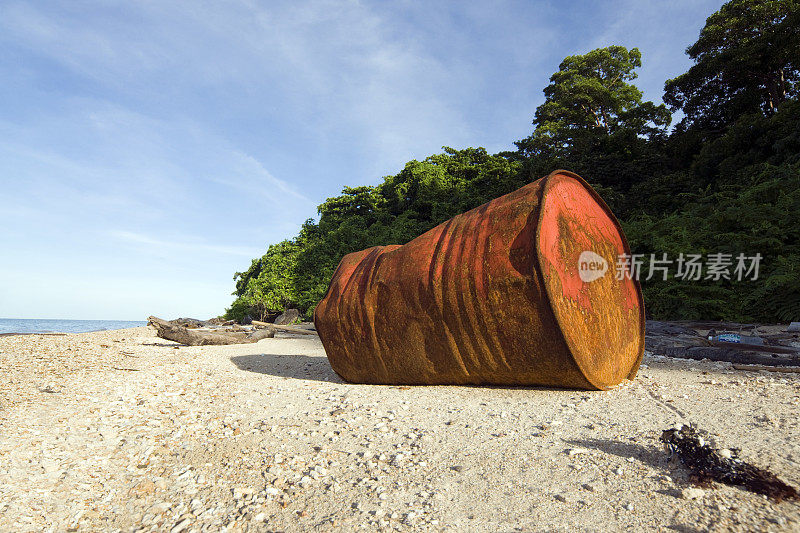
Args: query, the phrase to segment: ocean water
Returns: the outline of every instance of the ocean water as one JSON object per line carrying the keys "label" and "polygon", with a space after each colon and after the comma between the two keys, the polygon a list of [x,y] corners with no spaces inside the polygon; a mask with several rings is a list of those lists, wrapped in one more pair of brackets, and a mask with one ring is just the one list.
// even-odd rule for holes
{"label": "ocean water", "polygon": [[146,321],[89,320],[36,319],[12,319],[0,318],[0,334],[9,333],[45,333],[52,332],[75,333],[120,329],[142,326],[147,325]]}

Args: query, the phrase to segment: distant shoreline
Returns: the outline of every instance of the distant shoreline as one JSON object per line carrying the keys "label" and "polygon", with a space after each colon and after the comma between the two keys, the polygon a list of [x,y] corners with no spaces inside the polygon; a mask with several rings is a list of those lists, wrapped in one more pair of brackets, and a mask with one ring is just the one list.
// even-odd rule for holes
{"label": "distant shoreline", "polygon": [[107,320],[79,320],[57,319],[16,319],[0,318],[0,336],[31,334],[41,334],[45,335],[81,333],[86,333],[100,331],[109,331],[147,325],[145,321]]}
{"label": "distant shoreline", "polygon": [[[0,337],[8,336],[23,335],[39,335],[60,336],[67,335],[67,333],[61,332],[4,332],[0,333]],[[106,330],[94,330],[97,331],[108,331]],[[83,333],[89,333],[88,331]]]}

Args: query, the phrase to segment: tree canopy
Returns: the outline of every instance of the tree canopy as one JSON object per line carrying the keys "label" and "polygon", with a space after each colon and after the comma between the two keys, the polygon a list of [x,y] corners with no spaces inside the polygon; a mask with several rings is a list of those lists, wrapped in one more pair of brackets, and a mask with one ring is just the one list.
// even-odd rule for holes
{"label": "tree canopy", "polygon": [[641,66],[641,52],[636,48],[629,50],[621,46],[611,46],[593,50],[584,55],[570,56],[563,60],[558,71],[551,76],[550,83],[544,90],[545,102],[537,108],[533,122],[535,129],[529,139],[518,144],[529,149],[532,156],[538,150],[571,150],[577,138],[587,133],[599,133],[611,135],[623,130],[628,130],[638,135],[650,135],[661,132],[669,124],[671,116],[665,106],[657,106],[650,102],[643,103],[641,90],[629,82],[637,77],[635,69]]}
{"label": "tree canopy", "polygon": [[798,69],[798,10],[796,1],[732,0],[708,18],[697,42],[686,50],[695,63],[686,73],[666,83],[664,102],[686,114],[679,127],[667,134],[671,116],[666,106],[643,100],[641,91],[632,83],[643,60],[638,49],[610,46],[565,58],[544,89],[545,101],[536,109],[531,136],[515,142],[518,150],[492,155],[482,148],[442,148],[444,152],[408,162],[398,173],[373,186],[344,187],[341,195],[326,200],[318,209],[319,221],[307,220],[295,238],[272,245],[245,272],[235,273],[236,299],[226,313],[232,319],[262,318],[287,306],[296,306],[308,317],[324,294],[337,264],[345,254],[378,245],[403,244],[457,214],[512,191],[559,168],[571,169],[589,180],[621,220],[634,253],[643,254],[742,254],[763,256],[760,275],[756,280],[655,278],[642,280],[648,315],[660,318],[685,318],[800,321],[800,113]]}
{"label": "tree canopy", "polygon": [[587,176],[595,183],[612,188],[608,191],[610,203],[615,210],[622,207],[617,199],[641,178],[641,169],[664,164],[658,150],[671,120],[671,115],[665,106],[642,100],[642,92],[630,82],[637,77],[636,69],[641,66],[641,52],[635,48],[629,50],[621,46],[609,46],[564,59],[544,90],[545,102],[538,107],[533,120],[534,130],[530,136],[515,143],[531,179],[544,175],[556,168],[566,168]]}
{"label": "tree canopy", "polygon": [[687,48],[687,54],[695,62],[688,72],[666,82],[664,100],[674,110],[683,110],[685,117],[681,124],[682,130],[694,125],[704,129],[719,130],[733,123],[738,116],[759,111],[772,115],[785,100],[798,95],[800,77],[800,3],[796,0],[731,0],[708,18],[697,42]]}
{"label": "tree canopy", "polygon": [[276,310],[293,304],[308,314],[324,294],[338,262],[346,254],[376,245],[402,244],[457,214],[514,190],[525,183],[521,180],[520,163],[498,155],[491,155],[483,148],[468,148],[460,151],[445,146],[443,153],[433,155],[422,161],[409,161],[397,175],[387,177],[377,186],[345,187],[340,196],[330,198],[318,207],[319,221],[307,220],[296,239],[271,246],[263,257],[252,262],[250,270],[235,274],[237,299],[227,313],[230,318],[241,319],[265,315],[269,309]]}

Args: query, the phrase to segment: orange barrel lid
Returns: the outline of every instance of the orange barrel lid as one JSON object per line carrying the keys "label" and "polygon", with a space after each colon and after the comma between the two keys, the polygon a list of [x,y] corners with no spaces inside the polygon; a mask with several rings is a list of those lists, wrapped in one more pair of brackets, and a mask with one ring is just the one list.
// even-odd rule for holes
{"label": "orange barrel lid", "polygon": [[541,274],[551,307],[563,337],[576,363],[588,381],[599,389],[607,389],[636,374],[644,351],[644,306],[640,286],[624,268],[620,269],[618,259],[630,254],[630,250],[617,220],[598,194],[580,177],[567,171],[556,171],[548,176],[542,196],[536,244]]}

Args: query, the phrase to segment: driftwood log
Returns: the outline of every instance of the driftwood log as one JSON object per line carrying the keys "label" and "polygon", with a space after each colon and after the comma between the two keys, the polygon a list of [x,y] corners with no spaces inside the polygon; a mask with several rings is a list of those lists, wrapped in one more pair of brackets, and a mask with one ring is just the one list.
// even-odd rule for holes
{"label": "driftwood log", "polygon": [[250,331],[205,331],[187,328],[151,315],[148,320],[148,324],[156,328],[158,337],[191,346],[240,344],[247,343],[254,343],[262,339],[275,337],[275,328],[267,328]]}
{"label": "driftwood log", "polygon": [[317,335],[317,331],[296,327],[276,324],[254,320],[252,320],[251,323],[253,325],[260,328],[266,327],[267,328],[274,328],[275,330],[305,335]]}

